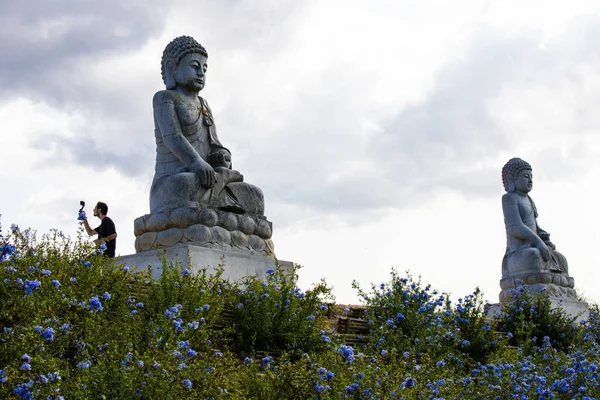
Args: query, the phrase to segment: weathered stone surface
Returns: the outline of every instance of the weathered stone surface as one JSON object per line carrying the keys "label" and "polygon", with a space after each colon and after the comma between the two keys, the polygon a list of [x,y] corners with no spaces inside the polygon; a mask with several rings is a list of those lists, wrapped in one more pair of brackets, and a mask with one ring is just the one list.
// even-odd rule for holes
{"label": "weathered stone surface", "polygon": [[146,232],[136,238],[135,243],[136,251],[138,252],[147,251],[152,249],[156,247],[156,240],[157,232]]}
{"label": "weathered stone surface", "polygon": [[173,210],[170,214],[170,219],[172,224],[176,227],[182,228],[186,228],[189,226],[200,222],[199,215],[199,210],[191,208],[180,208]]}
{"label": "weathered stone surface", "polygon": [[258,224],[255,220],[248,216],[243,215],[239,215],[241,216],[238,216],[239,224],[239,230],[243,232],[244,234],[249,235],[254,233],[257,228]]}
{"label": "weathered stone surface", "polygon": [[223,228],[218,226],[213,226],[215,227],[210,228],[213,236],[217,243],[221,245],[225,245],[229,246],[231,243],[231,237],[230,232]]}
{"label": "weathered stone surface", "polygon": [[241,249],[245,249],[249,248],[249,243],[248,236],[242,232],[240,231],[233,231],[230,233],[231,237],[231,241],[232,245]]}
{"label": "weathered stone surface", "polygon": [[167,229],[171,227],[170,224],[170,219],[167,214],[163,213],[156,213],[154,214],[150,214],[146,220],[145,225],[148,231],[155,232],[159,232]]}
{"label": "weathered stone surface", "polygon": [[144,217],[139,217],[134,220],[134,236],[138,236],[146,232],[146,229],[144,221]]}
{"label": "weathered stone surface", "polygon": [[238,220],[237,215],[234,214],[229,212],[223,212],[225,213],[221,213],[219,226],[220,226],[229,231],[234,231],[238,229]]}
{"label": "weathered stone surface", "polygon": [[199,224],[195,224],[185,229],[184,234],[187,239],[192,242],[199,244],[209,243],[213,241],[213,237],[210,228],[206,226]]}
{"label": "weathered stone surface", "polygon": [[217,225],[219,221],[219,217],[217,212],[213,209],[205,208],[200,211],[199,218],[199,222],[204,225],[211,227]]}
{"label": "weathered stone surface", "polygon": [[272,225],[269,221],[262,219],[258,221],[258,226],[256,231],[256,235],[260,236],[261,238],[266,239],[271,238],[272,232]]}
{"label": "weathered stone surface", "polygon": [[158,244],[162,247],[167,247],[172,246],[178,243],[180,243],[183,237],[183,228],[171,228],[164,231],[158,232],[157,236],[157,240]]}

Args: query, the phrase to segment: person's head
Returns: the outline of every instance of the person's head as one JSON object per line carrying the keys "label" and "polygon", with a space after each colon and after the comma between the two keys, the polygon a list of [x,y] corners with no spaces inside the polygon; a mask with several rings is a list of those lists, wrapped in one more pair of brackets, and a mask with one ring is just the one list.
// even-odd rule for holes
{"label": "person's head", "polygon": [[200,91],[204,86],[208,55],[206,49],[190,36],[180,36],[171,41],[164,50],[161,62],[161,72],[163,81],[167,89],[174,89],[178,86],[187,86],[196,91]]}
{"label": "person's head", "polygon": [[527,193],[531,191],[533,183],[533,177],[531,165],[525,161],[519,158],[512,158],[506,163],[502,169],[502,178],[504,187],[507,192],[512,192],[519,191],[517,192]]}
{"label": "person's head", "polygon": [[94,211],[94,216],[98,216],[103,215],[101,216],[106,216],[108,212],[108,207],[106,203],[98,201],[96,205],[93,211]]}

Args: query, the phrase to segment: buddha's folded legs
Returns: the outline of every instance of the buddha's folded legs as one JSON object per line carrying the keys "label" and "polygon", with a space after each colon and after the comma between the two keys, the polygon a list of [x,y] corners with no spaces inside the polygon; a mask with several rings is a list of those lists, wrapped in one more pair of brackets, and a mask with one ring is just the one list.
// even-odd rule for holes
{"label": "buddha's folded legs", "polygon": [[536,248],[531,247],[512,252],[505,255],[503,260],[502,267],[503,276],[508,276],[517,275],[529,272],[550,271],[568,274],[568,265],[565,257],[557,251],[551,250],[551,258],[547,261],[543,260],[540,251]]}
{"label": "buddha's folded legs", "polygon": [[172,209],[184,207],[200,208],[207,207],[213,207],[237,213],[247,213],[259,216],[264,216],[264,197],[261,189],[253,185],[242,182],[227,182],[218,174],[216,183],[213,188],[207,189],[201,187],[200,182],[196,174],[189,172],[184,172],[176,174],[165,176],[153,182],[150,192],[150,208],[152,213]]}
{"label": "buddha's folded legs", "polygon": [[150,207],[151,213],[172,209],[184,207],[188,207],[199,208],[199,195],[198,190],[200,187],[200,183],[196,174],[191,172],[183,172],[181,173],[165,176],[153,182],[150,191]]}

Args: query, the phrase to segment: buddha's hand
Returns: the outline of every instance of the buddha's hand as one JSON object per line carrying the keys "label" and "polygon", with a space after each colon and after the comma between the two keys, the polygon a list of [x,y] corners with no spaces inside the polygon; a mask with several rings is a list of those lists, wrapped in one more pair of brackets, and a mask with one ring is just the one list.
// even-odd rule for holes
{"label": "buddha's hand", "polygon": [[189,170],[197,175],[200,181],[201,186],[205,188],[210,188],[216,183],[216,179],[214,170],[208,163],[203,160],[193,163],[189,166]]}
{"label": "buddha's hand", "polygon": [[542,241],[541,240],[536,244],[536,248],[539,250],[544,261],[548,261],[550,258],[550,250],[548,246]]}
{"label": "buddha's hand", "polygon": [[210,153],[208,156],[209,163],[213,166],[218,167],[224,167],[228,168],[229,162],[226,158],[226,155],[222,152],[218,151],[216,152]]}

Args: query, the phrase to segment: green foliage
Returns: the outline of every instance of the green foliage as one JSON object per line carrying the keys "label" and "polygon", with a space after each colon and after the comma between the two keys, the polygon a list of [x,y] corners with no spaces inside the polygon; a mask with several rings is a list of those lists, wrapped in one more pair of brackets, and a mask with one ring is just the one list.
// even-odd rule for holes
{"label": "green foliage", "polygon": [[427,357],[439,360],[446,357],[462,369],[466,363],[482,362],[498,348],[501,340],[493,330],[490,321],[486,319],[482,295],[479,289],[459,300],[457,306],[453,307],[447,295],[431,289],[430,285],[423,286],[420,280],[414,280],[408,272],[406,277],[402,277],[392,269],[390,282],[377,286],[373,285],[370,293],[363,292],[355,281],[354,285],[368,308],[367,317],[371,326],[371,340],[374,347],[384,350],[391,348],[416,354],[418,358]]}
{"label": "green foliage", "polygon": [[233,347],[237,352],[250,354],[258,350],[273,352],[287,351],[312,352],[324,349],[326,344],[320,332],[326,328],[327,305],[322,304],[324,299],[331,299],[331,290],[323,281],[304,293],[296,286],[297,278],[296,267],[291,271],[285,271],[278,265],[275,270],[270,270],[264,283],[256,279],[246,278],[242,287],[236,290],[235,295],[229,305],[232,315],[234,335]]}
{"label": "green foliage", "polygon": [[390,399],[463,398],[467,399],[518,398],[592,399],[600,397],[600,316],[596,306],[592,307],[588,322],[577,324],[550,305],[548,298],[518,289],[512,302],[506,306],[498,324],[489,318],[479,289],[452,304],[449,298],[408,275],[404,278],[393,271],[389,282],[372,287],[368,294],[354,284],[368,309],[364,317],[370,322],[370,334],[348,346],[327,324],[332,309],[330,288],[322,282],[303,292],[297,286],[297,272],[278,268],[268,273],[265,281],[252,278],[236,285],[222,280],[222,268],[210,275],[203,271],[191,273],[184,264],[163,262],[161,279],[152,281],[149,270],[130,270],[100,255],[79,235],[73,240],[54,230],[37,241],[33,232],[13,227],[5,237],[0,233],[0,398],[149,399]]}
{"label": "green foliage", "polygon": [[530,352],[535,347],[542,347],[548,342],[554,347],[565,350],[574,345],[580,340],[579,336],[580,332],[575,323],[575,317],[568,316],[563,309],[552,304],[551,300],[545,292],[539,293],[531,293],[528,286],[521,285],[511,291],[512,300],[504,305],[499,320],[499,330],[507,333],[510,338],[510,344],[523,347],[526,352]]}

